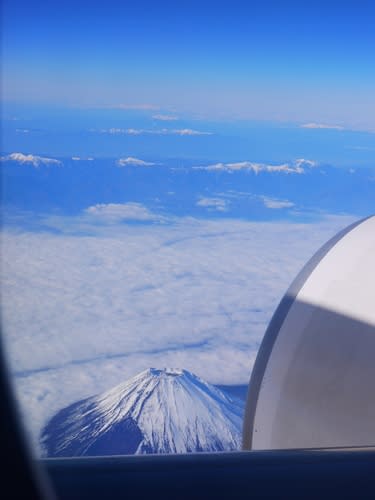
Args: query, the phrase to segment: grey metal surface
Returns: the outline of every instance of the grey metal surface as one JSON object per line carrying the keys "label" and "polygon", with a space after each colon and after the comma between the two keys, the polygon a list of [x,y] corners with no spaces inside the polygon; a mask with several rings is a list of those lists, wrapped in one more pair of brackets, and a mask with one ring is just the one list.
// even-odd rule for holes
{"label": "grey metal surface", "polygon": [[371,383],[375,376],[375,343],[375,309],[373,305],[375,273],[373,258],[375,254],[375,217],[370,217],[347,228],[322,247],[308,263],[294,281],[278,307],[264,337],[251,377],[244,423],[243,444],[244,449],[263,449],[361,445],[375,444],[375,400],[371,394]]}

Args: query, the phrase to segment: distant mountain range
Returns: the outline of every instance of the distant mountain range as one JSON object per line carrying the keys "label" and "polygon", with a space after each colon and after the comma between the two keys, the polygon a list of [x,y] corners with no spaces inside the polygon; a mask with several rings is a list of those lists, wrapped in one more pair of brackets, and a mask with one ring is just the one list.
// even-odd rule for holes
{"label": "distant mountain range", "polygon": [[221,218],[238,218],[254,220],[284,220],[290,218],[300,221],[323,212],[334,214],[348,213],[360,216],[372,213],[375,186],[373,170],[366,168],[338,168],[302,158],[273,164],[248,161],[240,161],[229,163],[171,159],[155,160],[131,157],[101,159],[85,157],[53,158],[16,152],[0,157],[3,186],[3,206],[6,212],[22,211],[45,214],[50,213],[64,215],[86,215],[87,211],[98,206],[117,205],[140,204],[154,215],[146,220],[138,214],[131,215],[128,210],[120,220],[125,222],[164,223],[178,216]]}
{"label": "distant mountain range", "polygon": [[152,368],[142,372],[133,378],[106,392],[75,403],[61,410],[47,423],[41,434],[41,443],[46,457],[165,453],[174,453],[223,451],[238,450],[241,446],[242,423],[244,407],[244,401],[228,394],[209,384],[193,374],[185,370],[165,368],[161,370]]}

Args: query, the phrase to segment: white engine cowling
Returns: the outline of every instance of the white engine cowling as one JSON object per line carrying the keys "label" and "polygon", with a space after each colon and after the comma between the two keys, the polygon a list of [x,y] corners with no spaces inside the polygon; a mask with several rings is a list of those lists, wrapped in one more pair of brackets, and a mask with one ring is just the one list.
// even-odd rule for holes
{"label": "white engine cowling", "polygon": [[363,446],[375,446],[375,215],[357,223],[344,230],[322,247],[307,264],[294,281],[279,305],[266,332],[256,360],[250,382],[244,422],[243,449],[279,449]]}

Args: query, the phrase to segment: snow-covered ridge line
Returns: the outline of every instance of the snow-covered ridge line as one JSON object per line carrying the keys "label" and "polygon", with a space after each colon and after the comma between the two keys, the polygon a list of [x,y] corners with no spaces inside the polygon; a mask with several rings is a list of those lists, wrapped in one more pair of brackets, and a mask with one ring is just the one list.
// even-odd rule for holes
{"label": "snow-covered ridge line", "polygon": [[60,160],[54,159],[31,154],[25,154],[18,152],[16,152],[0,158],[0,161],[11,161],[16,162],[22,164],[30,164],[38,168],[41,164],[46,165],[52,165],[61,166],[64,164]]}
{"label": "snow-covered ridge line", "polygon": [[120,167],[133,166],[141,166],[139,167],[147,166],[151,166],[155,165],[155,163],[146,161],[133,157],[129,157],[125,158],[121,158],[116,161],[116,165]]}
{"label": "snow-covered ridge line", "polygon": [[193,167],[192,168],[197,170],[216,171],[223,171],[232,172],[241,170],[252,171],[257,174],[260,172],[279,172],[289,174],[304,174],[306,168],[311,168],[317,166],[317,163],[313,161],[304,159],[298,159],[291,163],[285,163],[278,165],[272,165],[247,161],[231,163],[224,163],[220,162],[213,165]]}

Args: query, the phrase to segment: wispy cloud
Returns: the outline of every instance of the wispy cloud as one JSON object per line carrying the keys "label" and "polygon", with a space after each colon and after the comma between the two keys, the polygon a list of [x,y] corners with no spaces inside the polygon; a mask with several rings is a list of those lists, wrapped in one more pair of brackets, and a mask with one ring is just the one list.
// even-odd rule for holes
{"label": "wispy cloud", "polygon": [[84,210],[84,213],[88,215],[109,223],[116,223],[122,221],[160,221],[165,220],[165,218],[148,210],[144,205],[134,202],[129,202],[122,204],[111,203],[107,204],[99,204],[91,206]]}
{"label": "wispy cloud", "polygon": [[129,157],[125,158],[121,158],[116,161],[117,166],[121,167],[132,166],[138,166],[142,167],[155,165],[155,163],[146,161],[133,157]]}
{"label": "wispy cloud", "polygon": [[156,111],[160,109],[160,106],[148,103],[140,103],[138,104],[117,104],[104,106],[105,108],[112,109],[132,110],[149,111]]}
{"label": "wispy cloud", "polygon": [[130,128],[126,129],[112,128],[107,131],[105,130],[100,131],[103,133],[117,134],[130,135],[141,135],[145,133],[146,133],[146,131],[142,129],[138,129]]}
{"label": "wispy cloud", "polygon": [[375,147],[363,146],[347,146],[345,149],[360,151],[366,152],[369,151],[375,151]]}
{"label": "wispy cloud", "polygon": [[284,200],[263,196],[261,198],[264,204],[267,208],[273,209],[277,209],[290,208],[294,206],[294,203],[290,201],[286,200]]}
{"label": "wispy cloud", "polygon": [[317,166],[314,161],[302,159],[298,159],[293,162],[276,165],[272,165],[247,161],[232,163],[217,163],[212,165],[193,167],[195,169],[213,171],[223,171],[232,172],[242,170],[251,171],[257,174],[261,172],[279,172],[289,174],[301,174],[305,173],[305,169]]}
{"label": "wispy cloud", "polygon": [[220,198],[205,198],[203,197],[198,200],[196,204],[198,206],[206,208],[210,210],[214,209],[214,210],[218,211],[223,212],[228,210],[228,201]]}
{"label": "wispy cloud", "polygon": [[318,166],[317,162],[315,161],[302,158],[301,158],[294,160],[293,164],[298,167],[303,167],[312,168]]}
{"label": "wispy cloud", "polygon": [[37,155],[18,153],[20,152],[16,152],[0,158],[0,161],[10,161],[15,162],[21,164],[29,164],[35,167],[39,167],[41,165],[53,165],[60,166],[64,164],[56,159],[38,156]]}
{"label": "wispy cloud", "polygon": [[203,131],[199,131],[187,128],[183,129],[181,129],[173,130],[172,133],[179,135],[186,135],[190,136],[201,135],[213,135],[213,133],[211,132]]}
{"label": "wispy cloud", "polygon": [[164,114],[156,114],[152,116],[153,119],[161,121],[176,121],[179,119],[178,117],[174,115]]}
{"label": "wispy cloud", "polygon": [[327,129],[340,130],[344,130],[346,129],[342,126],[336,125],[332,125],[320,123],[308,123],[300,125],[301,128],[312,129]]}
{"label": "wispy cloud", "polygon": [[213,135],[213,132],[204,131],[200,131],[192,129],[187,128],[183,129],[170,129],[166,128],[158,129],[150,129],[120,128],[112,128],[108,129],[102,129],[98,130],[92,129],[89,131],[95,132],[99,132],[104,134],[121,135],[168,135],[191,136],[196,136]]}

